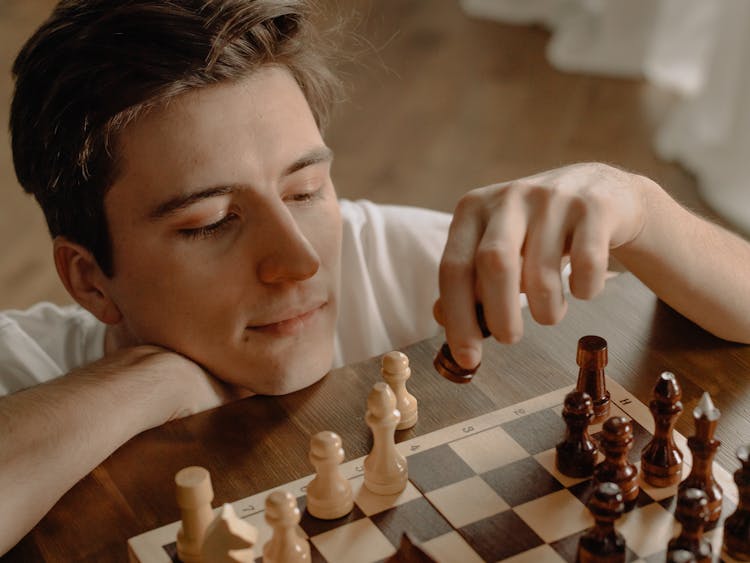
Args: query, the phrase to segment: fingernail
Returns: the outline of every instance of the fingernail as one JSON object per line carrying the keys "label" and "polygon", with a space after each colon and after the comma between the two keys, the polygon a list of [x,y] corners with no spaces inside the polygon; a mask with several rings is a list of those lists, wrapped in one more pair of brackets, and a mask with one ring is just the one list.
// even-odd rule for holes
{"label": "fingernail", "polygon": [[468,369],[473,369],[481,362],[481,354],[479,350],[473,347],[463,347],[458,349],[456,353],[454,353],[454,357],[461,366]]}

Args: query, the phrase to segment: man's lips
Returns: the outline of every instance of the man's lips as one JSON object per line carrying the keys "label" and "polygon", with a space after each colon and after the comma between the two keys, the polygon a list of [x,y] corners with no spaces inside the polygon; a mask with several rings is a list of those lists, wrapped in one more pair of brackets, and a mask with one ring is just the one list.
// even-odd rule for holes
{"label": "man's lips", "polygon": [[266,323],[261,323],[247,326],[247,329],[256,332],[282,334],[286,335],[291,334],[295,334],[301,330],[314,319],[314,317],[328,304],[325,302],[321,304],[300,312],[293,312],[279,315],[280,320]]}

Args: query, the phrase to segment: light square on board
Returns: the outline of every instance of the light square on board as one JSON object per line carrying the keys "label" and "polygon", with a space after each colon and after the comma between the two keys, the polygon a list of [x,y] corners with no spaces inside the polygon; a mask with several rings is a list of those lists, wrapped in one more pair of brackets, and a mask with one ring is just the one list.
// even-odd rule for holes
{"label": "light square on board", "polygon": [[469,563],[483,563],[483,561],[476,553],[466,542],[459,533],[454,530],[450,532],[424,542],[420,545],[421,549],[438,561]]}
{"label": "light square on board", "polygon": [[430,492],[425,495],[454,527],[458,528],[509,509],[509,505],[500,497],[496,493],[482,478],[476,476]]}
{"label": "light square on board", "polygon": [[393,495],[378,495],[368,490],[364,485],[364,477],[360,476],[351,480],[352,487],[355,503],[367,517],[388,509],[411,501],[421,497],[420,493],[410,481],[408,481],[404,490]]}
{"label": "light square on board", "polygon": [[584,504],[567,490],[565,489],[512,508],[545,542],[549,543],[585,529],[594,525],[594,521],[589,511]]}
{"label": "light square on board", "polygon": [[555,465],[556,450],[553,448],[536,454],[534,457],[539,464],[565,487],[570,487],[588,479],[589,477],[578,478],[566,476],[559,471]]}
{"label": "light square on board", "polygon": [[367,563],[388,557],[394,553],[396,549],[387,538],[370,519],[364,518],[311,538],[313,544],[327,561],[345,561],[349,563]]}
{"label": "light square on board", "polygon": [[565,563],[565,560],[548,545],[544,544],[537,547],[504,560],[503,563]]}
{"label": "light square on board", "polygon": [[670,512],[666,510],[658,503],[653,503],[643,507],[637,507],[624,515],[616,522],[617,529],[625,538],[628,547],[638,556],[643,558],[665,550],[665,538],[673,538],[681,527]]}
{"label": "light square on board", "polygon": [[505,432],[502,428],[498,426],[451,443],[450,447],[477,473],[482,473],[508,464],[528,456],[529,454]]}

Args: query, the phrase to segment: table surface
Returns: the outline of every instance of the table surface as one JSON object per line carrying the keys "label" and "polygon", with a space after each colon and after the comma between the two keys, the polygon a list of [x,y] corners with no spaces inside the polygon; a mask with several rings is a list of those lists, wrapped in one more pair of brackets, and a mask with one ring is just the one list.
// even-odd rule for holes
{"label": "table surface", "polygon": [[[135,437],[79,482],[2,561],[127,561],[127,538],[180,519],[173,492],[174,474],[185,465],[202,465],[211,472],[215,494],[215,507],[313,473],[307,456],[310,435],[322,430],[333,430],[343,437],[347,461],[367,454],[372,440],[364,421],[365,401],[372,384],[380,379],[378,358],[335,370],[318,383],[299,392],[279,397],[254,397],[164,425]],[[623,274],[609,281],[603,293],[591,302],[572,301],[564,322],[549,328],[532,322],[526,310],[525,337],[516,345],[504,346],[488,340],[480,369],[470,385],[457,385],[441,378],[432,368],[432,358],[442,342],[438,337],[402,349],[410,358],[412,374],[408,387],[419,400],[419,422],[413,429],[397,432],[398,442],[525,400],[540,394],[574,384],[577,376],[575,357],[577,338],[587,334],[599,334],[609,342],[608,375],[647,404],[657,377],[664,370],[675,372],[682,386],[685,413],[690,413],[705,389],[723,414],[715,436],[723,442],[716,459],[732,472],[738,465],[733,452],[750,437],[750,347],[718,340],[663,304],[631,274]],[[683,414],[675,427],[686,436],[692,433],[692,417]],[[49,461],[49,470],[54,472],[54,460]]]}

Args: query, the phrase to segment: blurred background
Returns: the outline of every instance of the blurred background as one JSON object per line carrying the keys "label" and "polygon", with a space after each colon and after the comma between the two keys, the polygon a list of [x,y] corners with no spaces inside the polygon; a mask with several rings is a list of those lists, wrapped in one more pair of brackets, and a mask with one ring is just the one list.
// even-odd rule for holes
{"label": "blurred background", "polygon": [[[598,0],[323,0],[327,22],[345,21],[340,73],[347,86],[346,96],[339,104],[325,137],[335,153],[334,178],[340,197],[420,206],[449,211],[468,189],[579,161],[604,161],[650,176],[692,210],[744,233],[741,221],[714,212],[721,204],[706,205],[706,183],[713,179],[678,142],[698,138],[690,130],[692,114],[706,119],[706,106],[690,108],[688,101],[705,99],[706,74],[716,67],[711,43],[697,40],[701,22],[717,24],[722,14],[708,14],[693,0],[652,0],[627,2]],[[6,126],[0,141],[0,309],[26,307],[38,301],[70,302],[54,271],[49,238],[40,210],[18,185],[12,167],[7,126],[12,87],[10,68],[20,46],[51,11],[54,0],[0,0],[0,118]],[[687,50],[659,44],[659,24],[666,16]],[[723,111],[724,134],[743,116],[726,116],[726,97],[713,104]],[[674,11],[692,18],[675,27]],[[742,91],[736,80],[727,86],[733,95]],[[725,13],[728,22],[738,21],[738,13]],[[692,66],[685,63],[686,50],[694,57]],[[724,25],[721,40],[731,34]],[[747,28],[735,30],[745,37]]]}

